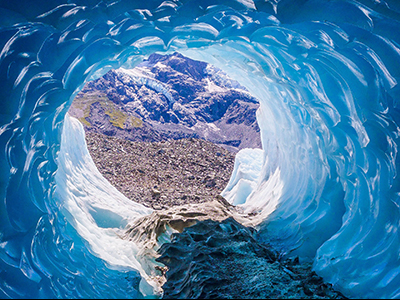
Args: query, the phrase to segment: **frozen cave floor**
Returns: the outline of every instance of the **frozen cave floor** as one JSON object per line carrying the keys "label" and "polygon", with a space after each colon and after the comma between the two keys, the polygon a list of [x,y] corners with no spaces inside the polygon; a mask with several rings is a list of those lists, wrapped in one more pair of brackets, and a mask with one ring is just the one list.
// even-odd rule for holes
{"label": "frozen cave floor", "polygon": [[219,298],[224,299],[347,299],[341,293],[336,291],[312,270],[312,263],[300,263],[298,259],[283,259],[271,246],[257,242],[256,231],[251,225],[253,219],[257,217],[243,214],[218,194],[228,182],[233,166],[234,154],[212,143],[195,139],[171,140],[163,142],[132,142],[99,134],[85,134],[89,151],[99,171],[118,189],[129,198],[156,210],[152,213],[127,226],[125,234],[121,238],[130,240],[143,246],[138,258],[145,264],[148,258],[154,259],[161,264],[149,272],[152,278],[162,285],[164,299],[182,298],[199,299]]}

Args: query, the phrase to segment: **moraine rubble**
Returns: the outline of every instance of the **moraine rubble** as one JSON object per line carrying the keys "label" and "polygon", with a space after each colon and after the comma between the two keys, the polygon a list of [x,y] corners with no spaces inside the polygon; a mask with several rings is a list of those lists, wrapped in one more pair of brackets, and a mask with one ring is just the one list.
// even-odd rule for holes
{"label": "moraine rubble", "polygon": [[[125,236],[120,236],[143,246],[138,256],[139,261],[145,262],[148,255],[162,263],[149,274],[163,286],[162,298],[189,298],[262,299],[266,298],[287,299],[345,299],[343,295],[335,290],[313,271],[310,263],[301,263],[296,259],[283,259],[272,248],[257,241],[256,229],[241,225],[251,220],[253,216],[244,216],[219,195],[228,182],[233,169],[234,154],[210,142],[198,139],[169,140],[161,142],[133,142],[96,133],[85,132],[88,149],[97,167],[106,179],[130,199],[156,210],[151,215],[146,216],[127,226]],[[170,239],[160,242],[168,227],[174,231]]]}
{"label": "moraine rubble", "polygon": [[211,201],[220,194],[228,182],[233,169],[234,159],[234,154],[210,142],[193,138],[177,140],[170,140],[159,142],[134,142],[122,139],[111,137],[96,133],[86,132],[86,138],[88,149],[98,169],[109,182],[128,198],[132,200],[154,209],[165,209],[172,206]]}

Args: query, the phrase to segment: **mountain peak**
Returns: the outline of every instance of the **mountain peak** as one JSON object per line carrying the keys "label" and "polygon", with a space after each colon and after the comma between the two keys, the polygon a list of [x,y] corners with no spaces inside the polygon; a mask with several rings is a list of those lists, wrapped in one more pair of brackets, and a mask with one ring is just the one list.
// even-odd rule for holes
{"label": "mountain peak", "polygon": [[155,65],[158,63],[162,63],[162,64],[171,68],[177,72],[182,73],[180,74],[185,74],[198,81],[202,79],[206,75],[205,70],[208,64],[205,62],[190,59],[177,52],[172,53],[174,54],[162,55],[155,53],[151,54],[142,64],[139,64],[139,66],[146,66]]}
{"label": "mountain peak", "polygon": [[262,147],[255,113],[258,108],[258,101],[243,87],[237,82],[231,79],[219,69],[206,63],[188,58],[177,52],[172,54],[164,55],[155,53],[151,55],[134,69],[127,70],[122,68],[117,70],[111,70],[101,78],[88,83],[77,96],[70,110],[71,115],[79,118],[84,125],[86,130],[124,138],[134,141],[159,141],[167,139],[193,138],[201,138],[222,145],[229,150],[234,151],[247,147]]}

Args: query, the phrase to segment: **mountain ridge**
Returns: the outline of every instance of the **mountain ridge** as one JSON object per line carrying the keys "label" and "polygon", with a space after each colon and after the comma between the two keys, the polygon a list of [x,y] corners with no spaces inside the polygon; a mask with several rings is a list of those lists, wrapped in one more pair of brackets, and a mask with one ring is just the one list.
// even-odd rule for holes
{"label": "mountain ridge", "polygon": [[256,111],[259,106],[258,101],[242,86],[238,82],[231,79],[222,71],[207,63],[190,59],[176,52],[169,55],[153,54],[133,69],[128,70],[122,68],[107,72],[103,77],[87,83],[82,90],[76,97],[70,109],[70,114],[82,122],[86,131],[94,132],[126,139],[133,141],[143,141],[152,142],[170,139],[197,138],[207,140],[220,145],[228,150],[235,152],[243,148],[261,148],[259,129],[256,119]]}

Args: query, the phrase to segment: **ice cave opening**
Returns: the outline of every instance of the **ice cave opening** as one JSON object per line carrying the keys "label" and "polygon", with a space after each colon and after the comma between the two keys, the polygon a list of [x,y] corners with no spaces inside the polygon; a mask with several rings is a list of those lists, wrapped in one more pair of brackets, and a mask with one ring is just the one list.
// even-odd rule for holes
{"label": "ice cave opening", "polygon": [[[127,114],[126,122],[112,122],[112,127],[121,127],[125,129],[125,125],[129,118],[136,118],[132,111],[116,112],[120,108],[109,100],[116,96],[111,93],[104,94],[112,85],[108,80],[113,80],[113,86],[122,81],[126,89],[137,82],[142,83],[144,77],[148,86],[164,95],[170,91],[164,91],[165,87],[159,87],[162,83],[154,79],[149,83],[149,73],[144,74],[142,69],[122,69],[108,71],[107,79],[94,83],[99,73],[91,77],[85,93],[76,95],[64,122],[58,170],[56,177],[57,193],[64,203],[65,207],[76,223],[81,223],[75,227],[80,235],[91,245],[91,249],[100,257],[115,264],[128,265],[141,271],[144,278],[140,291],[145,295],[163,295],[160,286],[164,279],[160,281],[154,270],[163,265],[154,261],[156,257],[154,250],[159,249],[164,242],[170,241],[170,235],[177,230],[170,224],[178,222],[183,223],[183,228],[194,224],[193,220],[211,219],[221,221],[230,216],[247,226],[257,226],[273,210],[283,186],[279,179],[279,172],[274,172],[268,185],[270,201],[266,210],[262,201],[253,199],[251,206],[246,206],[246,199],[251,197],[265,160],[263,149],[244,147],[237,155],[232,177],[222,194],[230,204],[240,206],[240,213],[230,211],[218,202],[209,202],[181,207],[176,206],[156,212],[156,217],[149,214],[152,210],[137,203],[126,204],[130,201],[106,180],[96,167],[85,143],[83,125],[88,124],[89,129],[101,129],[107,126],[101,118],[92,120],[92,103],[99,104],[101,114],[107,115],[106,119],[113,121],[114,115]],[[243,89],[241,85],[219,70],[217,72],[220,89],[233,86]],[[163,215],[170,211],[174,212],[170,219],[157,220],[158,215]],[[235,69],[235,76],[242,80],[246,77],[241,69]],[[133,230],[135,234],[134,239],[120,241],[121,237],[131,235]],[[248,130],[247,134],[253,142],[260,139]],[[232,137],[237,138],[244,138],[237,128]],[[253,103],[255,98],[246,90],[242,90]],[[185,215],[191,214],[191,218],[183,218],[178,212],[183,210]],[[69,186],[73,186],[80,191],[69,191]],[[164,227],[163,233],[147,233],[159,230]],[[110,135],[116,135],[107,128],[105,132]],[[115,257],[116,244],[119,248],[117,257]],[[137,249],[132,253],[133,242]],[[70,117],[72,113],[80,122]],[[196,57],[196,51],[188,54]],[[134,100],[122,100],[123,104]],[[229,150],[236,148],[228,145]],[[217,57],[218,50],[212,56]],[[138,97],[139,102],[146,101]],[[214,70],[216,66],[208,65]],[[115,91],[119,97],[124,97]],[[251,220],[246,219],[251,214]],[[197,60],[193,62],[205,63]],[[99,85],[99,89],[93,87]],[[152,287],[148,287],[148,281]]]}
{"label": "ice cave opening", "polygon": [[[274,1],[214,1],[88,1],[65,2],[61,1],[41,1],[1,2],[0,40],[1,150],[0,191],[3,200],[0,205],[0,296],[10,298],[157,297],[157,284],[148,277],[145,269],[156,262],[139,259],[140,246],[117,238],[118,230],[131,221],[151,213],[149,209],[127,200],[101,176],[93,166],[84,143],[83,130],[77,121],[65,116],[74,97],[87,81],[98,78],[112,68],[132,68],[152,52],[168,53],[176,50],[191,58],[206,61],[222,69],[252,92],[260,101],[257,117],[262,139],[262,151],[245,151],[239,156],[225,195],[249,212],[257,212],[260,217],[258,225],[258,238],[275,246],[282,254],[312,261],[314,270],[348,297],[379,298],[396,298],[400,296],[399,219],[398,145],[399,141],[400,9],[397,1],[342,0]],[[98,220],[108,220],[103,227],[94,226],[87,213]]]}
{"label": "ice cave opening", "polygon": [[[110,244],[101,238],[104,231],[115,232],[116,243],[121,245],[120,238],[130,239],[121,243],[129,249],[134,242],[139,249],[134,258],[139,261],[147,280],[152,282],[158,273],[155,268],[164,266],[153,261],[157,256],[154,251],[171,238],[171,234],[200,220],[211,219],[220,221],[229,217],[232,213],[220,203],[209,199],[221,199],[210,194],[215,190],[198,191],[207,188],[206,184],[198,185],[199,176],[204,176],[203,171],[184,184],[194,185],[187,192],[195,190],[194,195],[183,195],[189,199],[183,202],[170,192],[171,188],[183,189],[168,179],[173,173],[161,177],[159,172],[140,166],[139,160],[129,159],[139,169],[141,174],[152,173],[135,179],[135,168],[121,167],[121,162],[116,162],[117,168],[110,167],[119,157],[114,153],[123,151],[135,158],[133,148],[124,148],[123,140],[142,143],[151,142],[200,136],[226,147],[230,151],[238,152],[232,141],[239,141],[239,145],[247,150],[241,151],[236,162],[235,176],[223,193],[232,205],[243,204],[251,193],[262,166],[263,154],[261,149],[248,149],[249,145],[259,145],[260,141],[255,113],[257,100],[242,85],[214,66],[201,61],[190,59],[175,51],[169,57],[154,53],[133,69],[113,69],[97,80],[88,81],[72,102],[63,129],[59,171],[56,177],[56,183],[70,214],[84,226],[86,232],[88,228],[98,233],[95,239],[80,229],[80,234],[91,244],[100,257],[109,260],[116,247],[100,246]],[[169,133],[153,130],[148,124],[164,125],[158,114],[149,119],[149,106],[157,112],[166,101],[169,108],[166,112],[172,114],[178,121],[165,123]],[[211,162],[205,178],[212,177],[212,183],[220,188],[218,195],[224,189],[231,173],[224,172],[224,182],[221,186],[221,168],[231,170],[233,166],[220,166],[221,159],[215,167]],[[264,216],[252,221],[245,220],[248,213],[257,214],[253,209],[234,216],[242,223],[249,225],[260,223]],[[194,75],[201,75],[195,83],[205,90],[191,94],[184,80],[193,80]],[[134,211],[140,209],[148,214],[140,219],[137,212],[125,211],[126,197],[135,202]],[[228,118],[230,122],[208,123],[201,120],[214,118],[213,113],[220,117]],[[105,186],[105,180],[98,181],[102,176],[108,179],[107,195],[97,190],[100,183]],[[189,117],[196,117],[201,114],[200,120],[196,124],[184,122]],[[189,148],[200,147],[195,156],[200,151],[207,151],[203,144],[196,142]],[[76,186],[81,192],[68,193],[68,186]],[[87,146],[88,139],[96,144],[90,153]],[[162,146],[155,146],[158,156],[166,151]],[[147,164],[158,163],[150,158],[155,155],[147,153]],[[176,150],[172,156],[182,162],[182,157],[178,158],[180,152]],[[111,145],[116,139],[107,139],[106,136],[117,137],[119,144]],[[127,181],[128,189],[121,188],[120,181]],[[242,117],[243,121],[231,122],[232,117]],[[107,157],[106,161],[95,159],[93,155]],[[156,216],[150,215],[150,207],[157,210]],[[83,131],[72,116],[78,119],[84,127]],[[227,156],[226,152],[216,152],[217,156]],[[162,196],[154,197],[155,187]],[[172,77],[173,87],[165,77]],[[233,103],[234,108],[230,115],[228,109]],[[142,191],[154,186],[151,193]],[[238,185],[243,192],[237,194]],[[213,178],[217,172],[217,184]],[[85,130],[86,140],[81,137]],[[183,172],[180,165],[177,173]],[[161,283],[156,282],[156,291]],[[196,160],[201,166],[205,162]],[[87,172],[82,173],[83,168],[91,171]],[[182,181],[186,178],[178,173]],[[165,198],[169,198],[167,209]],[[226,126],[235,128],[227,131]],[[108,149],[113,156],[108,157]],[[159,187],[161,181],[167,182]],[[143,156],[145,150],[139,150]],[[157,168],[162,168],[160,161]],[[117,195],[118,191],[125,195]],[[197,164],[192,160],[191,165]],[[177,90],[185,95],[180,95]]]}
{"label": "ice cave opening", "polygon": [[[240,149],[251,148],[240,152],[236,164],[235,174],[227,187],[227,180],[231,174],[224,174],[224,182],[217,184],[232,205],[244,204],[254,188],[264,161],[258,124],[256,118],[256,112],[260,102],[242,85],[214,65],[198,60],[193,60],[176,51],[172,54],[162,55],[154,52],[132,69],[112,69],[99,79],[88,81],[83,89],[75,97],[68,111],[69,115],[79,119],[87,132],[125,139],[130,141],[151,142],[192,138],[207,140],[233,153],[237,153]],[[106,174],[130,172],[126,170],[108,169],[103,161],[98,166],[112,182],[121,182]],[[219,166],[203,179],[205,184],[208,177],[213,178],[221,170]],[[275,199],[279,198],[280,189],[274,187]],[[93,137],[95,145],[93,149],[99,150],[98,139]],[[157,189],[160,179],[152,183]],[[131,190],[125,189],[125,195],[132,194]],[[141,193],[141,197],[149,198],[152,196]],[[236,77],[240,74],[241,70],[235,70]],[[221,168],[231,170],[231,166],[226,166]],[[216,185],[215,180],[212,179],[210,185]],[[157,153],[164,153],[165,149],[160,149]],[[236,193],[239,185],[242,192]],[[255,214],[254,208],[247,211]],[[218,152],[213,154],[219,156],[224,155]],[[96,156],[103,156],[100,151]],[[120,153],[119,147],[115,152]],[[138,170],[143,174],[144,170]],[[122,166],[120,161],[117,165]]]}

